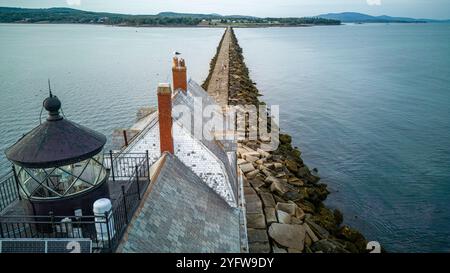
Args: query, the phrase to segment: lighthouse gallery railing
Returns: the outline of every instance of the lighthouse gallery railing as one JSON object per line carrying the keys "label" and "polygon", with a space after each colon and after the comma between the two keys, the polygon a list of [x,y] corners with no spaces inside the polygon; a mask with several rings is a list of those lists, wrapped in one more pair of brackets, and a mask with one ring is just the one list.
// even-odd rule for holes
{"label": "lighthouse gallery railing", "polygon": [[[121,182],[120,193],[112,200],[113,206],[112,210],[104,215],[84,216],[32,215],[26,215],[0,216],[0,238],[14,238],[18,239],[35,238],[88,238],[92,240],[93,252],[113,252],[117,247],[135,211],[139,205],[142,196],[150,182],[150,163],[148,160],[148,153],[128,155],[124,156],[117,154],[110,153],[108,158],[105,154],[105,163],[109,161],[110,166],[116,166],[111,169],[111,183]],[[8,205],[19,198],[18,192],[15,186],[14,175],[10,174],[5,181],[4,192],[8,194],[8,198],[2,206]],[[0,194],[2,194],[2,183],[0,186]]]}

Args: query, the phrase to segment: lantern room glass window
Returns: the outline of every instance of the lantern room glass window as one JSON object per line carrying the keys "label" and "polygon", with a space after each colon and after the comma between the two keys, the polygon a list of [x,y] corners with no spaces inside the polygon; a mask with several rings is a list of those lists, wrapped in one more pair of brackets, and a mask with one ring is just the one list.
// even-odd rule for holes
{"label": "lantern room glass window", "polygon": [[105,180],[107,173],[106,169],[103,165],[103,154],[101,153],[91,158],[77,163],[58,167],[38,169],[26,168],[16,165],[17,173],[22,192],[30,198],[39,199],[59,198],[74,195],[86,191]]}

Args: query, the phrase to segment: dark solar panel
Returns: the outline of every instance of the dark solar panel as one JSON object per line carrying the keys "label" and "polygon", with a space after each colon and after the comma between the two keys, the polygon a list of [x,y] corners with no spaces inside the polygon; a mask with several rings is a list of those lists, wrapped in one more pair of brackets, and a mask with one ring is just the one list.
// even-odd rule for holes
{"label": "dark solar panel", "polygon": [[78,239],[14,239],[0,240],[0,253],[92,253],[92,241],[88,239],[82,239],[76,238]]}
{"label": "dark solar panel", "polygon": [[0,252],[3,253],[45,253],[45,241],[29,240],[2,240],[1,242],[0,240],[1,248]]}

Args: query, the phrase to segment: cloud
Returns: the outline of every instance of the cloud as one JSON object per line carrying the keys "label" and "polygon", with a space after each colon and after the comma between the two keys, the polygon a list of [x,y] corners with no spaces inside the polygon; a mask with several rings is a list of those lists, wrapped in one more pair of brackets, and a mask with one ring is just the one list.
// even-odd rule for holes
{"label": "cloud", "polygon": [[67,5],[72,6],[80,6],[81,4],[81,0],[66,0]]}
{"label": "cloud", "polygon": [[367,4],[371,6],[380,6],[382,4],[381,1],[382,0],[366,0]]}

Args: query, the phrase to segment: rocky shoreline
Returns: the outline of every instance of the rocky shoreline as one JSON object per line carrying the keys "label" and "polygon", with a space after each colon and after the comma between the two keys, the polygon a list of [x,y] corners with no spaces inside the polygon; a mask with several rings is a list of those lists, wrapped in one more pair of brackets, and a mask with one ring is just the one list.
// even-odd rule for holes
{"label": "rocky shoreline", "polygon": [[[362,253],[366,252],[367,241],[359,231],[343,224],[343,215],[338,209],[332,210],[326,207],[323,202],[329,194],[326,184],[320,182],[317,169],[310,170],[304,163],[301,157],[301,151],[296,147],[292,147],[292,138],[287,134],[279,134],[280,144],[276,151],[268,152],[261,150],[259,141],[239,141],[237,150],[238,164],[244,176],[244,191],[246,202],[246,210],[249,246],[249,252],[254,253],[266,253],[270,252],[279,253]],[[261,95],[251,79],[242,54],[242,50],[232,29],[230,29],[232,38],[229,55],[229,105],[265,104],[258,99]],[[211,74],[217,58],[217,53],[211,62]],[[208,86],[209,75],[203,86]]]}

